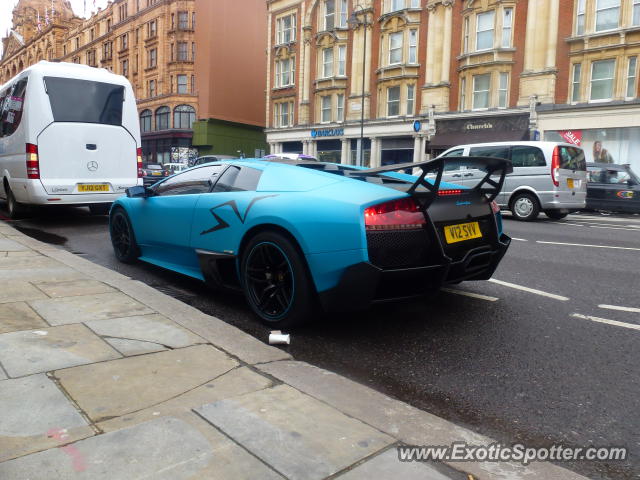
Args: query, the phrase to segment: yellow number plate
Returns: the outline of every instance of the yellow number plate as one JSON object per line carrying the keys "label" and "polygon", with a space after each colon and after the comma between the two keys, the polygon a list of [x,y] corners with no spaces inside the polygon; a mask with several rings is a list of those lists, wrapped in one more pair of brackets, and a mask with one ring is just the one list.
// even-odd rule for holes
{"label": "yellow number plate", "polygon": [[107,184],[80,184],[82,185],[78,185],[78,191],[81,192],[109,192],[110,190],[109,185]]}
{"label": "yellow number plate", "polygon": [[444,227],[444,231],[446,240],[449,244],[482,237],[482,234],[478,222],[471,222],[462,224],[446,226]]}
{"label": "yellow number plate", "polygon": [[568,188],[573,189],[574,187],[574,179],[570,178],[567,179],[567,184]]}

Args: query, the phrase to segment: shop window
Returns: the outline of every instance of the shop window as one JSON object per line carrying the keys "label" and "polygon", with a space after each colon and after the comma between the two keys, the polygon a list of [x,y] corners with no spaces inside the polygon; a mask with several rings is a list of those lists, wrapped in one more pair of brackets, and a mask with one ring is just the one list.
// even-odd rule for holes
{"label": "shop window", "polygon": [[191,129],[193,124],[195,120],[196,115],[195,108],[189,105],[179,105],[174,110],[174,128],[179,129]]}
{"label": "shop window", "polygon": [[620,0],[596,0],[596,8],[595,31],[601,31],[615,29],[619,27],[620,5]]}
{"label": "shop window", "polygon": [[295,57],[291,58],[276,60],[275,67],[275,87],[277,88],[291,86],[295,83],[294,79],[295,75]]}
{"label": "shop window", "polygon": [[141,130],[143,133],[152,131],[152,111],[147,109],[140,113],[140,126]]}
{"label": "shop window", "polygon": [[485,74],[481,75],[477,75],[473,76],[473,110],[481,109],[485,109],[489,108],[490,87],[491,79],[491,74]]}
{"label": "shop window", "polygon": [[637,57],[630,57],[628,60],[627,71],[626,94],[626,98],[630,99],[636,97],[636,77]]}
{"label": "shop window", "polygon": [[571,90],[571,102],[576,103],[580,101],[581,74],[581,68],[583,66],[579,63],[573,65],[572,81]]}
{"label": "shop window", "polygon": [[276,19],[276,44],[287,44],[296,41],[296,14],[290,14]]}
{"label": "shop window", "polygon": [[477,15],[476,20],[477,20],[476,43],[476,50],[484,50],[493,48],[494,42],[494,33],[495,11],[489,11]]}
{"label": "shop window", "polygon": [[170,115],[170,111],[169,107],[164,106],[157,109],[155,116],[156,130],[160,131],[163,130],[167,130],[171,127],[169,125]]}
{"label": "shop window", "polygon": [[387,116],[389,117],[398,116],[400,113],[400,86],[393,87],[389,87],[387,90]]}
{"label": "shop window", "polygon": [[591,86],[590,101],[603,101],[610,100],[613,96],[615,61],[614,59],[598,61],[592,63],[591,80]]}
{"label": "shop window", "polygon": [[509,74],[505,72],[501,72],[499,75],[498,103],[498,108],[506,108],[508,100],[508,84]]}

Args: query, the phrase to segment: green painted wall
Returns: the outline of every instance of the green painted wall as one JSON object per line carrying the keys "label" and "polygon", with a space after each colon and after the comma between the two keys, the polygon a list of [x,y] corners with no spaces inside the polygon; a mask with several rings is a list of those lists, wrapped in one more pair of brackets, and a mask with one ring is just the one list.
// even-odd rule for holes
{"label": "green painted wall", "polygon": [[194,134],[193,137],[193,146],[198,148],[200,155],[217,154],[237,156],[239,149],[247,157],[253,157],[257,148],[267,152],[266,136],[262,128],[241,124],[212,119],[196,121],[193,125]]}

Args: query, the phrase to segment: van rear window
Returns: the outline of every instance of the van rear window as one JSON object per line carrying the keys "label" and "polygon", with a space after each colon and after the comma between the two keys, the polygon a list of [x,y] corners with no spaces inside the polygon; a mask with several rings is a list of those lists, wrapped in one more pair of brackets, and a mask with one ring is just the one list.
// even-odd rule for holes
{"label": "van rear window", "polygon": [[122,120],[124,96],[124,87],[119,85],[75,79],[58,77],[44,77],[46,90],[49,97],[53,115],[55,122],[93,123],[122,126]]}
{"label": "van rear window", "polygon": [[583,151],[581,148],[560,146],[560,164],[559,168],[563,169],[574,170],[580,170],[585,171],[587,170],[585,156]]}

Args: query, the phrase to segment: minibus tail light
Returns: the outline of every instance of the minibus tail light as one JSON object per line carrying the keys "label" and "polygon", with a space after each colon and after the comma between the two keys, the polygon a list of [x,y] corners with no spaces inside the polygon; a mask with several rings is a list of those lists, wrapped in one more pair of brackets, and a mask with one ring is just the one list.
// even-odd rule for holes
{"label": "minibus tail light", "polygon": [[28,179],[40,179],[39,161],[38,154],[38,149],[37,145],[27,143],[26,146],[26,165],[27,175]]}
{"label": "minibus tail light", "polygon": [[558,187],[559,183],[558,171],[560,166],[560,153],[559,146],[555,146],[552,157],[551,174],[552,180],[555,186]]}
{"label": "minibus tail light", "polygon": [[143,168],[142,153],[142,148],[137,148],[136,150],[137,170],[137,177],[139,178],[143,178],[144,176]]}

